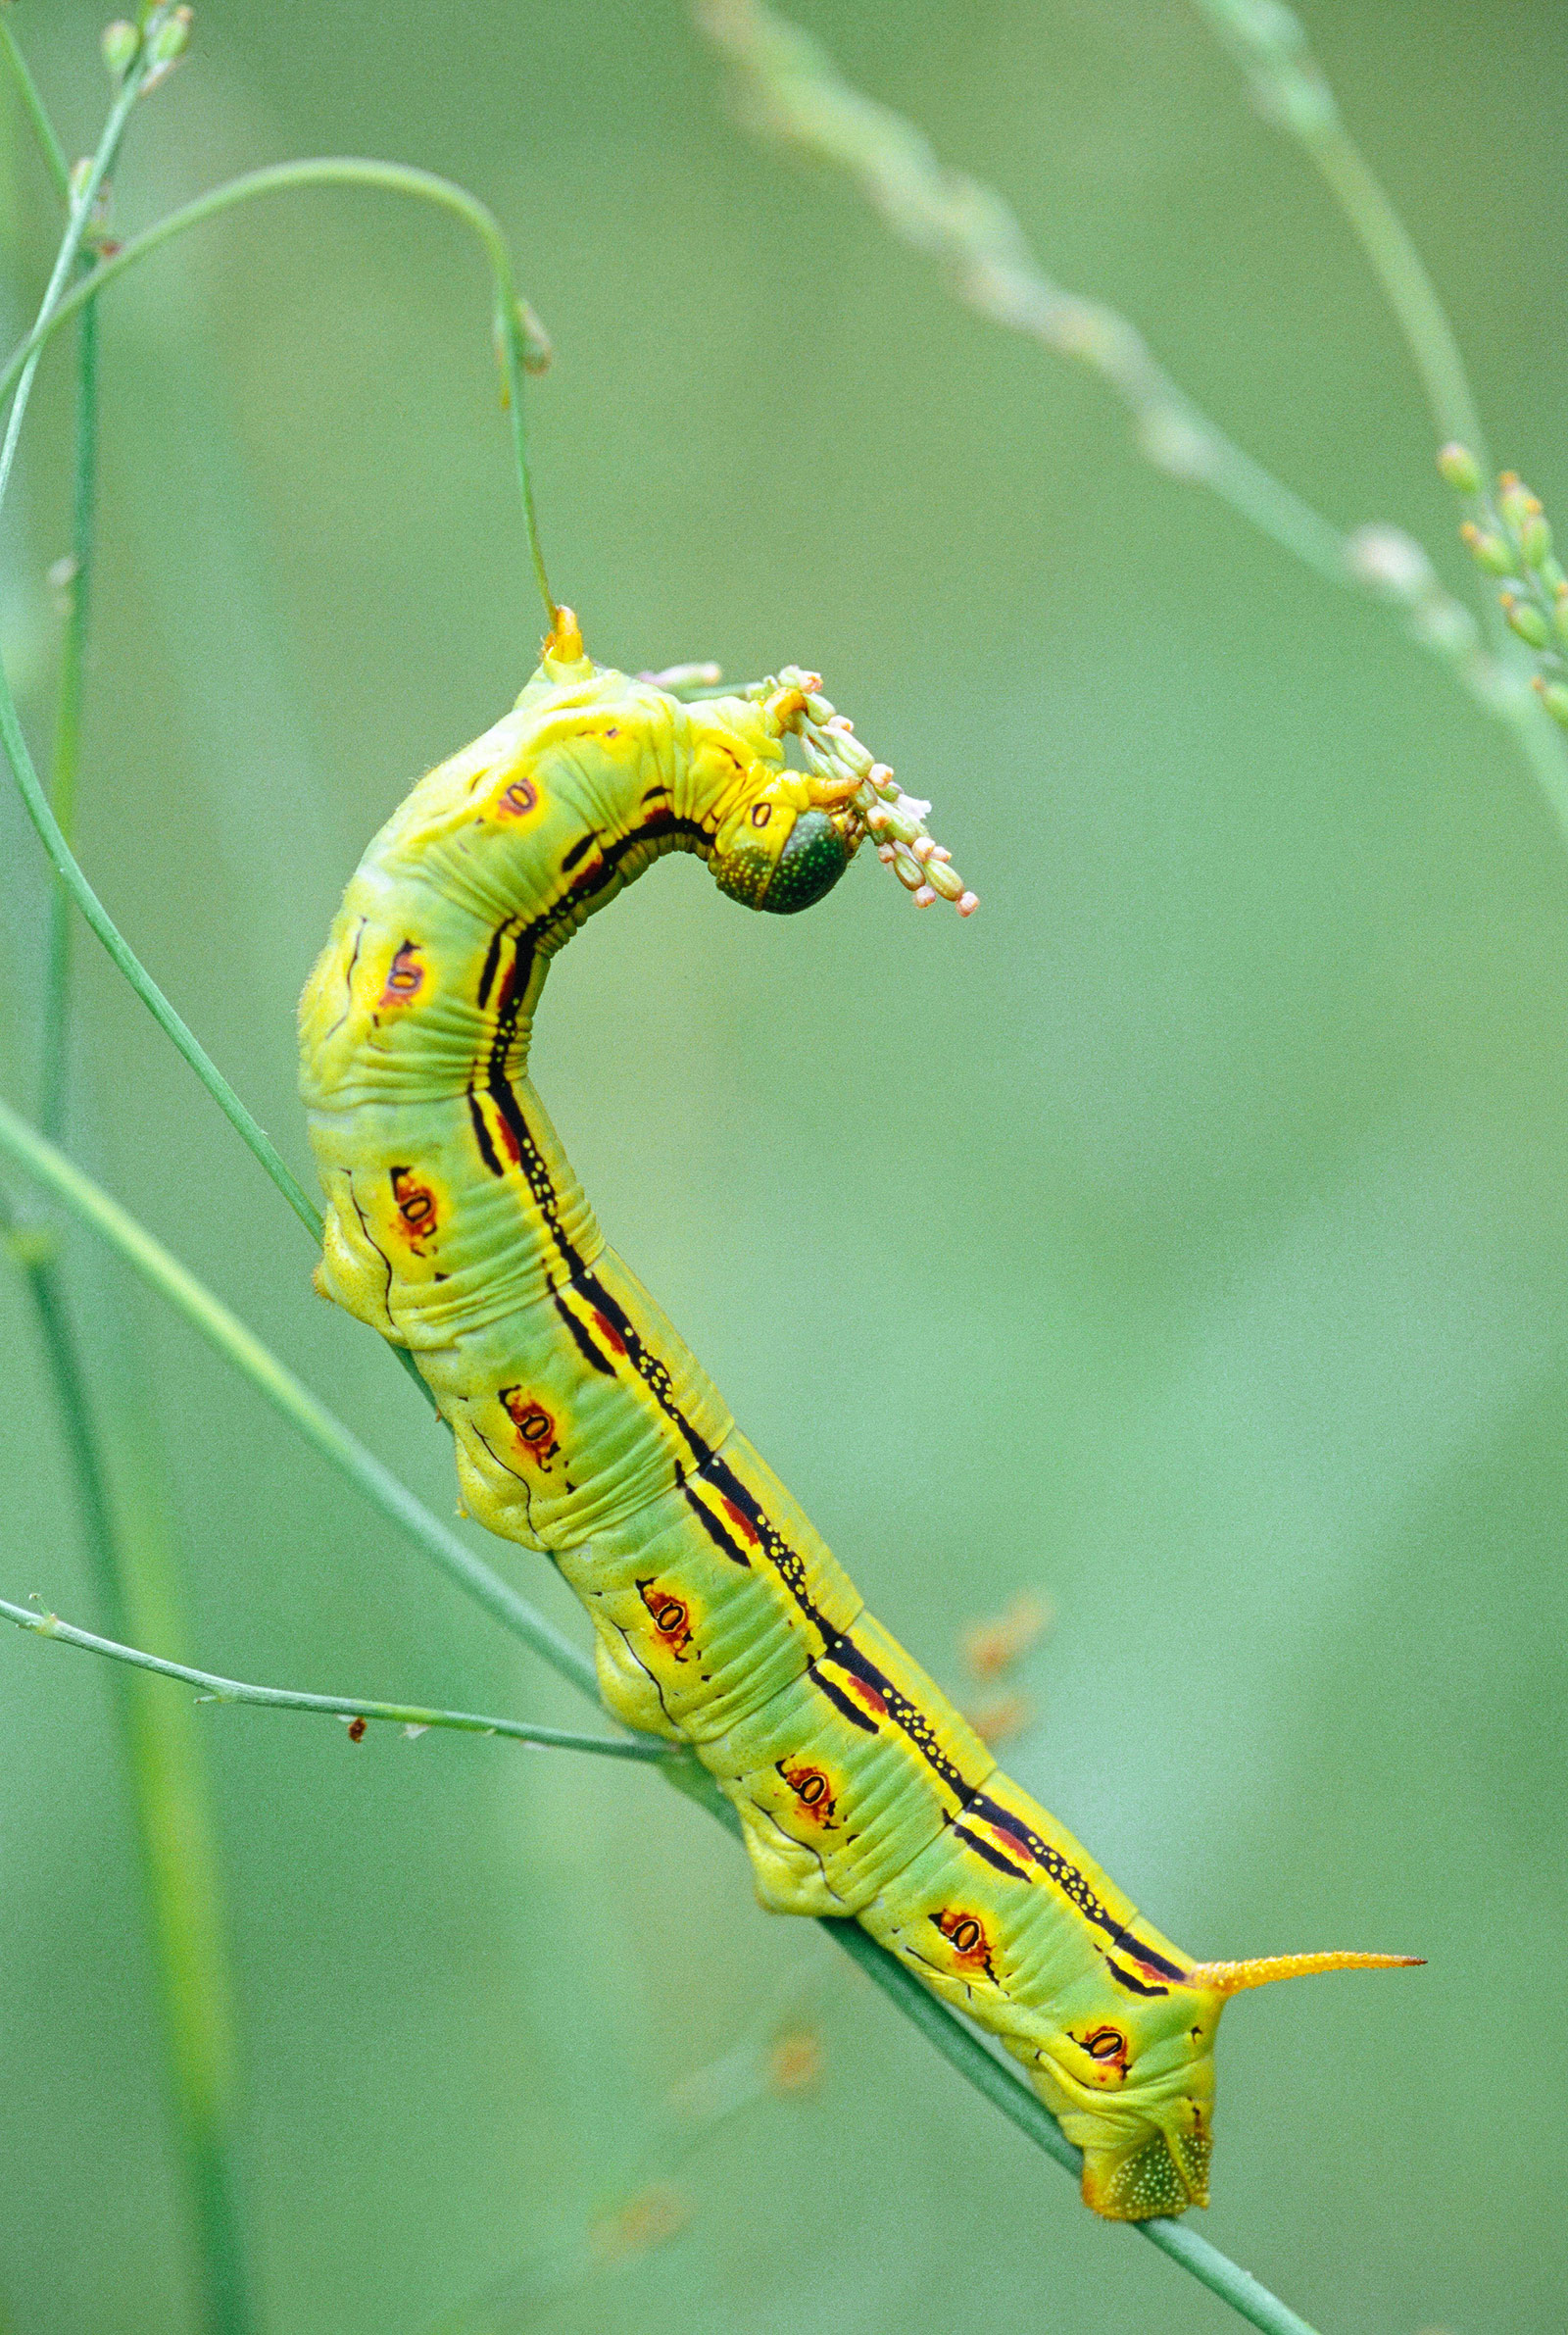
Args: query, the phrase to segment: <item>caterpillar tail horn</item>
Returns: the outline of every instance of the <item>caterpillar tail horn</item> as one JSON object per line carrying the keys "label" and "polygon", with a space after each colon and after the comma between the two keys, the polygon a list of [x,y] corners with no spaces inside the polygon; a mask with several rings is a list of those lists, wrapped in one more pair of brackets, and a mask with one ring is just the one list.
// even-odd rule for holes
{"label": "caterpillar tail horn", "polygon": [[1337,1970],[1417,1966],[1420,1957],[1335,1952],[1192,1964],[1159,2004],[1151,2002],[1143,2019],[1135,2079],[1095,2101],[1063,2099],[1058,2109],[1065,2131],[1084,2148],[1082,2191],[1086,2203],[1106,2218],[1128,2219],[1176,2214],[1207,2204],[1213,2088],[1212,2050],[1220,2015],[1231,1995],[1279,1980]]}
{"label": "caterpillar tail horn", "polygon": [[1231,1995],[1281,1980],[1346,1969],[1379,1969],[1422,1965],[1423,1958],[1373,1953],[1324,1952],[1195,1964],[1188,1972],[1186,1982],[1191,1988],[1228,1999]]}

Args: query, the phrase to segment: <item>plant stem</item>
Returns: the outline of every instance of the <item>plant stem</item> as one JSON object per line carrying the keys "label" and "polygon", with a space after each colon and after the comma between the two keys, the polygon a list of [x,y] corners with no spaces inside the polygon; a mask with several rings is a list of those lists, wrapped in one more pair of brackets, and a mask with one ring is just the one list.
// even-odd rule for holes
{"label": "plant stem", "polygon": [[[83,306],[78,325],[73,527],[51,770],[51,805],[61,831],[70,843],[74,829],[96,493],[98,312],[94,301]],[[40,1046],[41,1072],[40,1126],[52,1141],[64,1133],[68,1077],[72,906],[67,888],[58,880],[50,886],[50,913]]]}
{"label": "plant stem", "polygon": [[[200,1754],[187,1713],[146,1690],[146,1681],[121,1675],[115,1699],[125,1759],[166,2045],[171,2108],[183,2160],[195,2227],[198,2316],[211,2335],[245,2335],[252,2324],[232,2169],[233,2075],[232,2018],[219,1877]],[[15,1240],[38,1325],[76,1495],[83,1544],[99,1611],[111,1628],[167,1624],[174,1603],[173,1569],[162,1517],[150,1505],[138,1530],[111,1497],[102,1442],[51,1234],[35,1229]],[[53,777],[59,814],[71,824],[77,770],[97,445],[96,308],[83,306],[78,331],[73,541]],[[42,1029],[42,1111],[51,1133],[64,1122],[69,1022],[69,908],[65,892],[53,884]],[[9,26],[0,22],[5,47],[58,189],[72,214],[69,173],[40,97]],[[21,416],[14,413],[6,453],[14,455]],[[116,140],[111,130],[99,148],[113,156]],[[91,266],[78,249],[74,265]]]}
{"label": "plant stem", "polygon": [[68,210],[71,198],[69,164],[28,65],[11,29],[8,17],[0,13],[0,45],[57,194]]}
{"label": "plant stem", "polygon": [[[116,1698],[131,1789],[139,1860],[154,1942],[173,2109],[197,2229],[201,2323],[215,2335],[243,2335],[252,2326],[232,2171],[233,2052],[230,1996],[205,1782],[187,1713],[130,1679]],[[83,1543],[98,1606],[111,1629],[123,1629],[133,1610],[150,1602],[147,1583],[114,1514],[76,1343],[55,1267],[39,1256],[24,1266],[77,1495]]]}
{"label": "plant stem", "polygon": [[204,1690],[199,1700],[278,1708],[403,1724],[418,1729],[441,1728],[504,1737],[529,1745],[657,1764],[676,1755],[672,1747],[662,1746],[651,1738],[599,1736],[510,1719],[440,1709],[250,1684],[176,1663],[66,1623],[53,1614],[45,1614],[0,1599],[0,1615],[26,1630]]}
{"label": "plant stem", "polygon": [[31,757],[4,668],[0,663],[0,738],[25,808],[57,875],[116,967],[195,1073],[313,1238],[319,1241],[323,1219],[264,1130],[121,934],[83,872],[51,808]]}
{"label": "plant stem", "polygon": [[[209,1090],[315,1238],[319,1239],[322,1219],[267,1136],[120,934],[83,873],[33,764],[4,666],[0,660],[0,735],[24,805],[59,877],[113,961]],[[93,273],[76,285],[75,296],[62,296],[62,287],[76,258],[98,189],[114,156],[146,69],[147,43],[123,80],[80,192],[73,207],[28,349],[14,370],[17,387],[0,452],[0,498],[3,502],[43,340],[67,313],[93,306]],[[81,652],[86,613],[84,590],[78,620],[74,610],[68,631],[66,671],[74,702],[63,692],[61,724],[68,744],[64,808],[69,816],[74,785]],[[62,1011],[67,946],[52,923],[49,1014]],[[84,504],[90,509],[94,463],[78,442],[76,495],[78,532]],[[63,1069],[45,1068],[45,1094],[58,1125]],[[83,391],[78,388],[78,422]]]}
{"label": "plant stem", "polygon": [[1458,343],[1432,278],[1396,208],[1348,130],[1333,91],[1295,11],[1280,5],[1261,10],[1245,0],[1195,0],[1200,13],[1248,75],[1261,112],[1300,145],[1318,171],[1362,248],[1394,313],[1417,372],[1439,439],[1461,441],[1476,455],[1484,473],[1492,471],[1483,428]]}
{"label": "plant stem", "polygon": [[[363,158],[339,157],[271,166],[220,186],[132,238],[67,294],[46,297],[37,323],[0,374],[0,390],[19,383],[6,443],[13,448],[37,358],[45,342],[76,310],[89,308],[106,282],[181,232],[260,195],[314,185],[366,185],[432,202],[462,220],[479,239],[489,261],[495,291],[497,336],[502,356],[524,519],[536,579],[552,620],[555,610],[540,551],[527,457],[522,394],[523,349],[520,305],[506,238],[492,213],[466,190],[428,172]],[[314,1240],[321,1238],[322,1217],[256,1119],[124,940],[83,871],[39,781],[4,671],[0,666],[0,735],[24,802],[56,873],[107,953],[222,1111]],[[0,498],[10,458],[0,457]],[[403,1363],[422,1388],[411,1360]]]}
{"label": "plant stem", "polygon": [[1419,374],[1439,440],[1458,439],[1475,453],[1484,472],[1491,472],[1486,437],[1455,335],[1420,253],[1384,187],[1339,119],[1330,129],[1302,139],[1370,262],[1397,321]]}
{"label": "plant stem", "polygon": [[[105,1237],[290,1419],[291,1423],[486,1609],[589,1696],[597,1692],[593,1664],[481,1561],[471,1556],[238,1320],[123,1210],[1,1103],[0,1148]],[[1075,2171],[1079,2159],[1035,2096],[952,2011],[918,1985],[893,1957],[851,1922],[828,1920],[822,1924],[963,2075],[1067,2170]],[[1177,2260],[1266,2335],[1313,2335],[1303,2320],[1200,2236],[1169,2220],[1135,2224],[1141,2235]],[[712,1777],[694,1759],[659,1744],[642,1756],[657,1761],[665,1779],[736,1834],[740,1819]]]}
{"label": "plant stem", "polygon": [[542,601],[552,621],[556,612],[539,542],[523,415],[522,379],[526,365],[521,307],[507,238],[491,211],[466,190],[431,172],[365,157],[323,157],[264,167],[210,190],[127,240],[62,299],[46,301],[35,325],[0,371],[0,395],[28,371],[42,346],[74,311],[129,267],[188,229],[259,196],[312,186],[338,185],[368,186],[432,203],[461,220],[478,237],[490,265],[495,298],[495,328],[511,421],[513,445],[530,558]]}
{"label": "plant stem", "polygon": [[[114,101],[78,192],[73,197],[67,226],[56,257],[32,333],[22,351],[16,369],[16,391],[0,450],[0,503],[4,498],[44,339],[62,305],[62,294],[89,227],[97,198],[116,156],[127,121],[149,68],[148,47],[146,40],[123,79]],[[76,289],[86,294],[90,276]]]}

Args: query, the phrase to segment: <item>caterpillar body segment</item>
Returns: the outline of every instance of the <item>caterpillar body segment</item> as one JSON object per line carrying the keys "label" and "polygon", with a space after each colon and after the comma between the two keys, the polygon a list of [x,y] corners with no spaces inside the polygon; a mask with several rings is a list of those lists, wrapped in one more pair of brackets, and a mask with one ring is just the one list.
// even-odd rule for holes
{"label": "caterpillar body segment", "polygon": [[[493,1532],[551,1554],[592,1616],[604,1699],[628,1723],[690,1742],[739,1812],[760,1900],[775,1911],[856,1917],[938,1994],[1003,2040],[1084,2153],[1085,2200],[1112,2218],[1175,2212],[1207,2199],[1215,2026],[1230,1993],[1306,1968],[1386,1963],[1392,1957],[1301,1957],[1285,1963],[1196,1963],[1153,1930],[1063,1828],[999,1770],[985,1744],[881,1625],[646,1291],[604,1240],[526,1071],[532,1020],[550,960],[579,924],[668,850],[695,851],[733,899],[792,914],[831,888],[867,835],[919,902],[975,903],[924,827],[924,816],[797,668],[743,694],[687,706],[656,683],[593,667],[564,610],[514,712],[420,782],[368,849],[301,1000],[302,1088],[328,1211],[318,1287],[414,1355],[453,1431],[465,1504]],[[785,732],[800,738],[807,771],[785,767]]]}

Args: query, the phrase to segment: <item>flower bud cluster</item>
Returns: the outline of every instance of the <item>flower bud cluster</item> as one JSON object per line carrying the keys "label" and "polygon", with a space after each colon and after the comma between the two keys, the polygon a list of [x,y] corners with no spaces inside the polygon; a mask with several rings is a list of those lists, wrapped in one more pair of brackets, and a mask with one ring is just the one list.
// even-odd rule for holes
{"label": "flower bud cluster", "polygon": [[747,694],[767,704],[782,727],[799,736],[808,768],[817,778],[849,788],[845,804],[859,831],[870,836],[880,857],[922,908],[944,898],[963,917],[971,915],[980,902],[951,865],[951,853],[934,840],[924,825],[932,805],[903,792],[890,766],[877,762],[855,734],[853,725],[821,693],[821,676],[786,666],[780,673],[751,687]]}
{"label": "flower bud cluster", "polygon": [[1536,655],[1539,666],[1533,684],[1557,723],[1568,728],[1568,575],[1554,555],[1552,531],[1540,500],[1514,472],[1501,472],[1494,495],[1473,453],[1453,442],[1441,450],[1437,463],[1444,479],[1469,501],[1472,515],[1460,525],[1460,535],[1483,573],[1498,584],[1498,601],[1509,627]]}
{"label": "flower bud cluster", "polygon": [[105,69],[118,88],[138,62],[143,68],[139,94],[146,94],[172,72],[189,46],[194,10],[187,4],[143,9],[140,25],[116,18],[105,26],[100,37],[100,52]]}

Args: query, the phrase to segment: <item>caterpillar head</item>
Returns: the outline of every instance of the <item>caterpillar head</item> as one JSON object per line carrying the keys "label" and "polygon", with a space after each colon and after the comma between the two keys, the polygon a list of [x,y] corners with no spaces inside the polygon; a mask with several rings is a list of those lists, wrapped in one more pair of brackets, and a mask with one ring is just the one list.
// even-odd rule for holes
{"label": "caterpillar head", "polygon": [[1130,2220],[1174,2214],[1207,2203],[1214,2088],[1213,2047],[1221,2011],[1232,1994],[1282,1979],[1332,1970],[1410,1965],[1417,1958],[1352,1953],[1327,1953],[1191,1966],[1183,1984],[1083,2022],[1069,2020],[1063,2039],[1040,2067],[1040,2088],[1067,2132],[1084,2150],[1082,2191],[1086,2204],[1106,2217]]}
{"label": "caterpillar head", "polygon": [[852,804],[857,784],[849,777],[789,770],[784,764],[780,728],[764,705],[738,698],[721,698],[687,708],[697,801],[705,803],[715,829],[708,863],[720,889],[749,907],[777,914],[794,914],[820,901],[843,874],[866,831]]}

